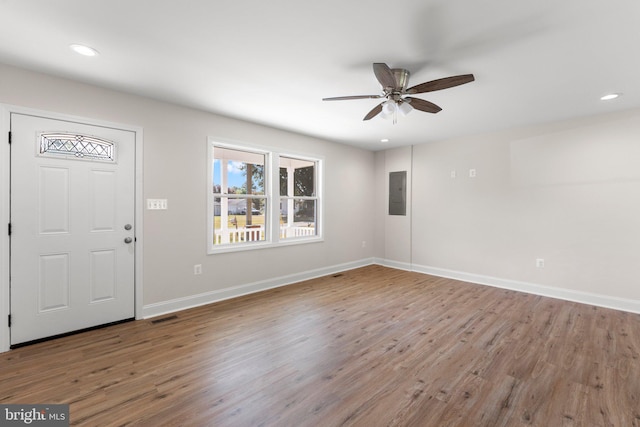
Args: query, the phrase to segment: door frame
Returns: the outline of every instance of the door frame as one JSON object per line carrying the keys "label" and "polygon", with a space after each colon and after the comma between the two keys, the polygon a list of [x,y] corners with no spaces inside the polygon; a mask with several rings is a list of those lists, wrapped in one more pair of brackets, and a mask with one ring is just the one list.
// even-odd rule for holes
{"label": "door frame", "polygon": [[95,119],[6,104],[0,104],[0,236],[0,300],[0,353],[10,350],[10,329],[8,323],[8,317],[10,313],[10,239],[8,233],[8,226],[10,219],[10,146],[8,142],[8,136],[10,128],[10,114],[15,113],[37,116],[60,120],[71,121],[98,126],[109,127],[133,132],[135,136],[135,222],[135,247],[134,276],[135,288],[134,295],[135,319],[141,319],[143,312],[143,219],[144,215],[143,192],[143,127],[111,122]]}

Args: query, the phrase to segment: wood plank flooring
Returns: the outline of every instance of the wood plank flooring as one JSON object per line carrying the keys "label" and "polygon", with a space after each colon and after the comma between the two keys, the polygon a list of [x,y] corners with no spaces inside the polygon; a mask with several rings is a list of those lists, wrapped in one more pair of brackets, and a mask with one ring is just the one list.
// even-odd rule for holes
{"label": "wood plank flooring", "polygon": [[371,266],[177,313],[177,317],[164,322],[136,321],[46,342],[0,354],[0,403],[70,403],[71,425],[102,426],[444,426],[640,426],[640,315],[611,310],[376,266]]}

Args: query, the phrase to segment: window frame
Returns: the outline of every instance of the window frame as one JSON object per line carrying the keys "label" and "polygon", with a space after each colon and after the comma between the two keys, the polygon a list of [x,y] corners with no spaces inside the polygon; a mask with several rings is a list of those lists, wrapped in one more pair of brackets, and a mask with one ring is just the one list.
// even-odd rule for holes
{"label": "window frame", "polygon": [[[324,157],[248,143],[228,140],[223,138],[208,137],[207,145],[207,251],[209,255],[221,253],[235,252],[293,245],[314,243],[323,241],[323,220],[324,216],[323,203],[323,179]],[[265,155],[264,176],[264,197],[266,201],[265,220],[265,240],[259,241],[236,243],[214,244],[214,237],[215,199],[220,198],[223,192],[214,194],[214,183],[213,168],[215,152],[215,148],[236,150]],[[290,158],[313,162],[315,166],[315,195],[316,204],[315,235],[284,238],[280,239],[280,184],[279,169],[280,157]]]}

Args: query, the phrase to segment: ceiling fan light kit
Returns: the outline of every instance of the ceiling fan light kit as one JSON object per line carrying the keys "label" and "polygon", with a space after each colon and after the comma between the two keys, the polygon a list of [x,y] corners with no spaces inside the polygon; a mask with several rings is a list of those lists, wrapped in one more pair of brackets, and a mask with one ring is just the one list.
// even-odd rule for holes
{"label": "ceiling fan light kit", "polygon": [[383,118],[393,118],[393,123],[397,123],[397,111],[404,115],[415,109],[425,112],[434,113],[441,111],[440,107],[428,101],[405,95],[410,95],[440,90],[475,81],[473,74],[468,74],[448,77],[427,82],[408,88],[407,87],[410,75],[409,70],[398,68],[390,69],[386,63],[373,63],[373,70],[376,78],[382,87],[382,93],[378,95],[363,95],[323,98],[324,101],[364,99],[379,99],[384,98],[385,100],[372,109],[362,120],[367,121],[378,115]]}
{"label": "ceiling fan light kit", "polygon": [[401,100],[397,101],[391,100],[387,100],[382,103],[382,110],[378,116],[382,119],[393,119],[393,124],[397,123],[397,117],[399,111],[405,117],[413,108],[409,102],[403,101]]}
{"label": "ceiling fan light kit", "polygon": [[409,102],[402,102],[398,104],[398,108],[397,109],[405,116],[410,113],[413,109]]}

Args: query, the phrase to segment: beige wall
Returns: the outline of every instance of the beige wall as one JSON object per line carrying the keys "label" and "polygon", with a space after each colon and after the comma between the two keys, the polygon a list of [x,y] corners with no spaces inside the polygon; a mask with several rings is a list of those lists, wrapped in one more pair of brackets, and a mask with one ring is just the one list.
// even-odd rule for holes
{"label": "beige wall", "polygon": [[[273,279],[265,287],[309,271],[324,271],[359,262],[370,262],[373,256],[373,217],[370,213],[374,192],[374,153],[367,151],[199,111],[7,66],[0,65],[0,103],[44,110],[143,127],[144,133],[144,198],[166,198],[170,208],[166,211],[144,211],[144,306],[228,289],[232,291],[218,295],[226,297],[247,291],[236,287]],[[320,156],[325,159],[324,242],[235,253],[207,255],[206,233],[207,209],[207,136],[278,148],[300,153]],[[193,276],[194,264],[202,264],[203,275]]]}
{"label": "beige wall", "polygon": [[[376,178],[379,183],[378,188],[385,190],[377,194],[378,198],[376,204],[377,222],[379,226],[376,231],[377,239],[381,242],[376,248],[376,254],[383,259],[387,265],[405,269],[411,269],[411,223],[412,213],[411,206],[412,192],[411,159],[412,147],[408,146],[382,151],[376,153]],[[389,215],[388,203],[389,197],[389,172],[407,171],[407,204],[406,215]]]}
{"label": "beige wall", "polygon": [[[636,311],[640,311],[640,143],[640,109],[625,112],[491,134],[414,146],[411,239],[404,241],[405,250],[411,253],[412,269],[431,273]],[[377,156],[396,158],[398,153],[394,150]],[[537,258],[544,258],[545,268],[536,268]],[[477,177],[470,178],[468,169],[476,169]],[[396,243],[384,245],[387,254]],[[456,179],[450,176],[455,169]]]}

